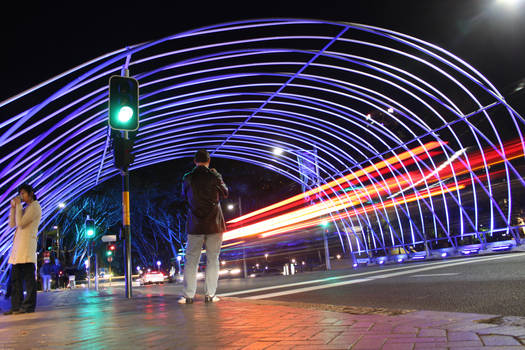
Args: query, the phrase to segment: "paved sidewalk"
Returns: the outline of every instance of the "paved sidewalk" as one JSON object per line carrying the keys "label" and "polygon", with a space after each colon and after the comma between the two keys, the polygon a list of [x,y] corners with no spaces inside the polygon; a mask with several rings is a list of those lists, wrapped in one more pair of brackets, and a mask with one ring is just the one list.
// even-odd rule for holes
{"label": "paved sidewalk", "polygon": [[[420,311],[398,311],[301,304],[286,305],[269,301],[248,301],[229,297],[216,304],[205,304],[200,298],[193,305],[180,305],[176,303],[176,296],[147,294],[148,290],[135,292],[133,300],[126,300],[120,292],[116,295],[83,290],[75,290],[52,293],[39,293],[39,306],[36,313],[6,316],[0,316],[0,349],[146,349],[241,349],[245,350],[272,349],[382,349],[386,350],[421,349],[525,349],[525,327],[501,326],[476,321],[494,318],[494,315],[485,315]],[[1,305],[4,311],[7,305],[4,301]]]}

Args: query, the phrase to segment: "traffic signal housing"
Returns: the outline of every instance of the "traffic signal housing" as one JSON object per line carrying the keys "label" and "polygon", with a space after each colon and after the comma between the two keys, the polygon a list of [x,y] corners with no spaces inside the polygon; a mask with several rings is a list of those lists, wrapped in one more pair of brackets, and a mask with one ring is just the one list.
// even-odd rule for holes
{"label": "traffic signal housing", "polygon": [[138,129],[139,125],[139,85],[137,80],[131,77],[111,76],[109,82],[109,107],[108,105],[109,123],[110,127],[115,130],[130,131],[134,131]]}
{"label": "traffic signal housing", "polygon": [[89,238],[93,237],[95,234],[95,221],[92,219],[86,219],[85,224],[85,228],[86,236]]}
{"label": "traffic signal housing", "polygon": [[114,244],[108,244],[106,252],[106,256],[110,257],[111,256],[113,255],[116,248]]}
{"label": "traffic signal housing", "polygon": [[115,168],[119,169],[123,171],[127,171],[129,167],[134,161],[135,157],[133,153],[132,154],[134,139],[127,139],[116,133],[112,138],[112,145],[114,153],[114,162]]}

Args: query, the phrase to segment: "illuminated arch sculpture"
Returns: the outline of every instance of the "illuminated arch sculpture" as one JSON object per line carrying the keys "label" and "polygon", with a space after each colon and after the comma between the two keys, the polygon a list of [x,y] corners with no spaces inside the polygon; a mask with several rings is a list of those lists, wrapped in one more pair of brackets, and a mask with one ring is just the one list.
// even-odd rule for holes
{"label": "illuminated arch sculpture", "polygon": [[[7,226],[9,200],[22,180],[29,179],[43,199],[43,222],[49,220],[60,201],[70,202],[98,184],[116,175],[109,146],[107,119],[108,78],[127,69],[140,83],[141,125],[135,147],[136,159],[132,169],[190,156],[198,147],[213,150],[214,156],[252,163],[280,173],[297,182],[303,181],[296,164],[298,154],[306,150],[316,155],[306,160],[318,166],[317,184],[306,183],[308,189],[359,173],[354,179],[338,183],[339,188],[320,191],[319,199],[325,199],[328,205],[350,194],[361,198],[350,206],[342,206],[324,216],[331,218],[344,246],[352,252],[366,252],[443,236],[452,242],[451,237],[478,234],[481,224],[493,232],[500,230],[516,235],[512,219],[513,186],[521,189],[525,183],[512,160],[523,156],[523,118],[508,105],[500,93],[482,74],[454,55],[430,43],[390,30],[359,24],[297,19],[262,19],[209,26],[121,49],[96,58],[0,103],[3,119],[0,125],[1,170],[0,211],[0,271],[5,270],[13,232]],[[271,152],[275,146],[285,149],[283,155],[277,157]],[[410,156],[400,161],[402,152]],[[419,154],[410,153],[421,146]]]}

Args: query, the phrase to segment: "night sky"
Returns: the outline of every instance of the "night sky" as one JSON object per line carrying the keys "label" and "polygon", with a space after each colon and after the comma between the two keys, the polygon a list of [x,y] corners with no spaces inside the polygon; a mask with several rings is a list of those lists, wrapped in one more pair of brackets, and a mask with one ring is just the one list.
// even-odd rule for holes
{"label": "night sky", "polygon": [[276,17],[310,18],[361,23],[382,27],[406,33],[438,45],[458,55],[483,73],[504,93],[513,83],[525,77],[525,0],[515,0],[515,6],[508,6],[501,0],[349,1],[321,1],[316,5],[304,5],[306,1],[292,1],[282,0],[247,2],[157,1],[126,2],[110,1],[98,2],[54,1],[22,2],[2,10],[0,25],[2,36],[2,55],[0,100],[5,99],[88,60],[121,47],[155,39],[186,30],[212,24],[244,19]]}

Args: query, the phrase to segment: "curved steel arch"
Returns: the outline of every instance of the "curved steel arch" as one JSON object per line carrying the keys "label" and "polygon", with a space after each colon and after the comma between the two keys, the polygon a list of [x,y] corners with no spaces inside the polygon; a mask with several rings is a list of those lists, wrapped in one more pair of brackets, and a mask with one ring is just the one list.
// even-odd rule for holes
{"label": "curved steel arch", "polygon": [[[132,169],[190,156],[195,148],[208,148],[217,157],[247,162],[278,172],[300,183],[301,177],[294,161],[297,151],[315,149],[320,170],[318,183],[323,184],[367,168],[432,141],[439,141],[439,153],[425,151],[422,157],[413,155],[410,160],[386,165],[387,172],[367,172],[356,180],[368,200],[377,202],[377,209],[367,210],[364,202],[329,214],[343,221],[335,227],[351,252],[384,249],[388,246],[412,244],[439,238],[441,233],[452,242],[454,236],[479,235],[479,224],[487,224],[491,231],[501,229],[516,235],[512,221],[513,185],[522,188],[525,182],[506,152],[508,141],[521,144],[520,158],[525,148],[523,140],[524,119],[505,100],[499,91],[478,71],[446,50],[411,36],[385,29],[360,24],[297,19],[262,19],[213,25],[117,50],[96,58],[0,103],[0,109],[7,119],[0,123],[0,149],[0,272],[5,268],[13,234],[7,226],[8,200],[22,181],[30,181],[43,199],[43,229],[60,201],[70,202],[98,184],[118,174],[112,165],[107,122],[107,83],[109,76],[128,68],[141,85],[141,126],[135,148],[136,162]],[[414,194],[430,194],[433,185],[445,190],[453,184],[456,189],[390,207],[393,191],[384,186],[390,180],[408,184],[398,195],[405,199]],[[488,168],[493,163],[501,164],[506,184],[504,193],[493,193],[498,179]],[[327,204],[346,195],[335,191],[323,194]],[[288,151],[284,158],[275,158],[270,151],[275,145]],[[363,231],[370,231],[373,247],[366,241]],[[501,208],[497,202],[502,199],[507,200],[508,208]],[[457,174],[452,162],[467,170]],[[445,178],[439,174],[443,167],[451,170]],[[473,202],[474,211],[467,209],[467,202]],[[350,193],[357,194],[359,190],[352,187]]]}

